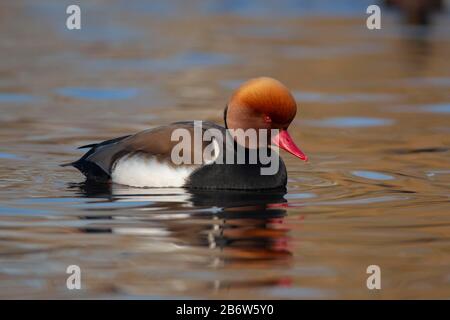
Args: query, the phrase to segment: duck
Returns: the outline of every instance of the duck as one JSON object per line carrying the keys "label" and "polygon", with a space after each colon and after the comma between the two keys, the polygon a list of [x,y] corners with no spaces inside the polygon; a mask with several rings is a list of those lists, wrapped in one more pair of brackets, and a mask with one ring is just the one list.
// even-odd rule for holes
{"label": "duck", "polygon": [[[249,80],[240,85],[231,96],[224,110],[224,127],[209,121],[182,121],[160,126],[129,135],[122,136],[101,142],[82,146],[77,149],[89,149],[79,160],[61,165],[75,167],[86,177],[86,181],[96,183],[118,184],[141,188],[157,188],[172,187],[192,189],[231,190],[258,190],[285,189],[287,184],[287,169],[277,150],[282,149],[304,161],[309,160],[296,144],[288,132],[288,128],[297,114],[297,103],[289,89],[278,80],[268,77],[257,77]],[[181,133],[193,134],[183,142],[185,148],[178,152],[178,156],[189,161],[180,162],[174,155],[174,149],[180,149],[180,139],[174,139],[174,134]],[[205,134],[211,131],[216,133],[209,139],[196,139],[196,133]],[[246,134],[250,130],[260,133],[253,142]],[[262,174],[263,170],[274,167],[269,174]],[[277,164],[268,163],[267,159]]]}
{"label": "duck", "polygon": [[384,0],[385,6],[390,7],[395,7],[399,9],[403,16],[405,21],[410,24],[419,25],[426,25],[432,22],[433,14],[436,12],[443,11],[445,8],[445,4],[443,0]]}

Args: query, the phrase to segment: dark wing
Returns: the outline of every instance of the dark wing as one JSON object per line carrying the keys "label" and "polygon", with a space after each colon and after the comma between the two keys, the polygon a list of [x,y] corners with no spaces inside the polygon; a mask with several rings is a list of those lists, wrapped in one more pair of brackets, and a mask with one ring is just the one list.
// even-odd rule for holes
{"label": "dark wing", "polygon": [[[80,148],[91,148],[85,155],[75,162],[68,164],[73,166],[79,170],[86,176],[88,180],[93,180],[101,182],[109,182],[113,165],[117,160],[126,155],[141,154],[148,156],[156,157],[159,161],[174,165],[171,161],[171,154],[173,147],[180,141],[172,141],[171,138],[173,130],[182,128],[191,131],[191,139],[195,138],[193,132],[194,128],[193,121],[187,122],[180,122],[143,131],[133,135],[125,136],[105,141],[101,143],[84,146]],[[213,127],[222,128],[212,123],[203,122],[203,130]],[[194,147],[187,151],[191,152],[191,159],[194,159]],[[203,148],[198,151],[202,152],[207,143],[203,141]],[[193,140],[191,141],[191,146],[193,146]]]}
{"label": "dark wing", "polygon": [[117,142],[122,140],[126,138],[132,136],[130,135],[126,135],[124,136],[123,136],[116,138],[104,141],[100,143],[98,143],[90,144],[78,147],[77,149],[93,148]]}

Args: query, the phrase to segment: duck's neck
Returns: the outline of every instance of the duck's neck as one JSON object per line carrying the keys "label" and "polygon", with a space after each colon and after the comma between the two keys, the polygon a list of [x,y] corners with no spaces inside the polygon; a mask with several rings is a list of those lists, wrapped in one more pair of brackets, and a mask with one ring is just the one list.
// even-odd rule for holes
{"label": "duck's neck", "polygon": [[227,117],[228,105],[227,105],[224,110],[224,125],[227,130],[228,128],[227,121]]}

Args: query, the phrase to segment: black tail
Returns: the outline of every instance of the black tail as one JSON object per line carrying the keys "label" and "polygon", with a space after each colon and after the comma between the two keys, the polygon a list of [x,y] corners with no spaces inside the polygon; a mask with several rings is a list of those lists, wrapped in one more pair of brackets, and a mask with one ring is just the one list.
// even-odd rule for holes
{"label": "black tail", "polygon": [[70,163],[60,164],[59,166],[61,167],[74,166],[74,164],[77,162],[72,162]]}
{"label": "black tail", "polygon": [[95,152],[97,148],[118,142],[130,136],[128,135],[124,136],[97,143],[86,145],[80,147],[77,149],[91,148],[78,160],[70,163],[60,164],[61,167],[73,166],[85,175],[87,179],[99,182],[109,182],[110,178],[109,174],[96,164],[86,159]]}

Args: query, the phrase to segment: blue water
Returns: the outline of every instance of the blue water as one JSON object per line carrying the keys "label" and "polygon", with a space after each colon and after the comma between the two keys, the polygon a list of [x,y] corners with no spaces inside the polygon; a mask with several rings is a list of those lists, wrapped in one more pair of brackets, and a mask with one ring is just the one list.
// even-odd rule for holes
{"label": "blue water", "polygon": [[372,171],[364,171],[358,170],[360,171],[352,171],[352,174],[358,177],[361,177],[366,179],[377,180],[392,180],[395,178],[394,177],[390,175]]}
{"label": "blue water", "polygon": [[362,117],[333,117],[335,118],[330,118],[322,120],[311,121],[307,122],[315,126],[343,128],[355,128],[372,127],[392,125],[395,121],[391,119],[376,118]]}
{"label": "blue water", "polygon": [[343,103],[356,102],[363,103],[361,102],[372,103],[392,102],[398,100],[398,96],[394,95],[386,94],[357,93],[345,94],[335,94],[315,92],[307,92],[295,91],[293,94],[297,101],[302,102],[312,102],[323,103],[336,104]]}
{"label": "blue water", "polygon": [[422,107],[421,106],[421,110],[426,112],[437,113],[441,113],[445,114],[450,113],[450,103],[446,104],[427,105]]}
{"label": "blue water", "polygon": [[0,159],[18,160],[23,160],[24,158],[20,156],[14,154],[2,152],[0,152]]}
{"label": "blue water", "polygon": [[137,96],[139,92],[139,90],[135,88],[103,88],[81,87],[69,87],[65,88],[57,89],[57,93],[63,96],[74,98],[92,100],[124,100],[131,99]]}
{"label": "blue water", "polygon": [[32,102],[36,100],[36,97],[33,96],[28,94],[16,93],[12,93],[0,92],[0,103],[28,103]]}

